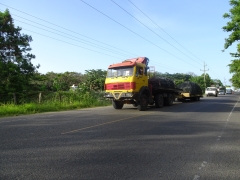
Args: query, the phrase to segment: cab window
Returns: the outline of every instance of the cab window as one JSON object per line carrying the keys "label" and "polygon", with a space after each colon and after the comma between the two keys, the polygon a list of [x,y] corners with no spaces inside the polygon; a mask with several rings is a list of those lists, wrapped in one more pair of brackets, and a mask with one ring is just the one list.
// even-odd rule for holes
{"label": "cab window", "polygon": [[144,73],[144,68],[142,67],[137,66],[136,73],[136,75],[143,75]]}

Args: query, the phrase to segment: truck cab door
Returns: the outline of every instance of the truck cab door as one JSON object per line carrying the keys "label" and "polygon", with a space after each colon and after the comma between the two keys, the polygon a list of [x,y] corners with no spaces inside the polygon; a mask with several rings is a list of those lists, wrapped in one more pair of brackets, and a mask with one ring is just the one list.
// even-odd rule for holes
{"label": "truck cab door", "polygon": [[147,86],[148,86],[148,77],[145,70],[145,67],[143,67],[137,66],[136,69],[136,89],[139,90],[142,88],[140,87]]}

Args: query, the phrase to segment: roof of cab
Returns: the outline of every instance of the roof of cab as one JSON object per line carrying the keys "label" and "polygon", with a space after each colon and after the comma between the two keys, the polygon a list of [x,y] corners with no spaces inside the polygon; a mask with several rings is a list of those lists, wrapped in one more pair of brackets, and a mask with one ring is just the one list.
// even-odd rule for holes
{"label": "roof of cab", "polygon": [[120,63],[113,64],[108,67],[109,68],[121,67],[126,66],[134,66],[138,63],[143,63],[145,61],[146,57],[137,57],[139,58],[134,58],[125,60]]}

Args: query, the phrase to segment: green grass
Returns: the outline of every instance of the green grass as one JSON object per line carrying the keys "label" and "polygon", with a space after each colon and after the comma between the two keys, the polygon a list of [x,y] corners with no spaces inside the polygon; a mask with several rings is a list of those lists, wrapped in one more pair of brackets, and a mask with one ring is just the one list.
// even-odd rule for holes
{"label": "green grass", "polygon": [[111,103],[110,101],[104,100],[102,95],[88,93],[81,95],[77,96],[76,94],[68,94],[62,97],[60,102],[58,98],[52,98],[46,99],[40,103],[35,102],[33,103],[27,103],[16,105],[10,103],[6,104],[0,104],[0,117],[13,116],[14,116],[39,113],[46,112],[60,111],[77,109],[93,107],[104,106],[110,105]]}

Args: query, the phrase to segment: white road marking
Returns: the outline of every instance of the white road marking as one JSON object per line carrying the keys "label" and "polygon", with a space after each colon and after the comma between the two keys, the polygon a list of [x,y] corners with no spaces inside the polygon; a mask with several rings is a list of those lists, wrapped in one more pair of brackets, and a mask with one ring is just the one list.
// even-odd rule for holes
{"label": "white road marking", "polygon": [[195,175],[193,180],[199,180],[200,176],[199,175]]}
{"label": "white road marking", "polygon": [[[221,135],[219,135],[214,146],[217,146],[218,142],[220,141],[223,134],[227,125],[228,125],[228,123],[230,120],[230,118],[236,107],[240,100],[240,99],[239,97],[238,101],[237,101],[229,114],[227,120],[226,118],[226,122],[223,128],[222,127]],[[208,162],[204,161],[203,162],[199,168],[199,174],[201,174],[201,170],[206,167],[207,163]],[[194,180],[199,180],[201,176],[199,175],[195,175],[193,179]],[[208,159],[210,162],[212,154],[213,153],[209,153],[208,155]],[[211,149],[213,148],[212,146]]]}

